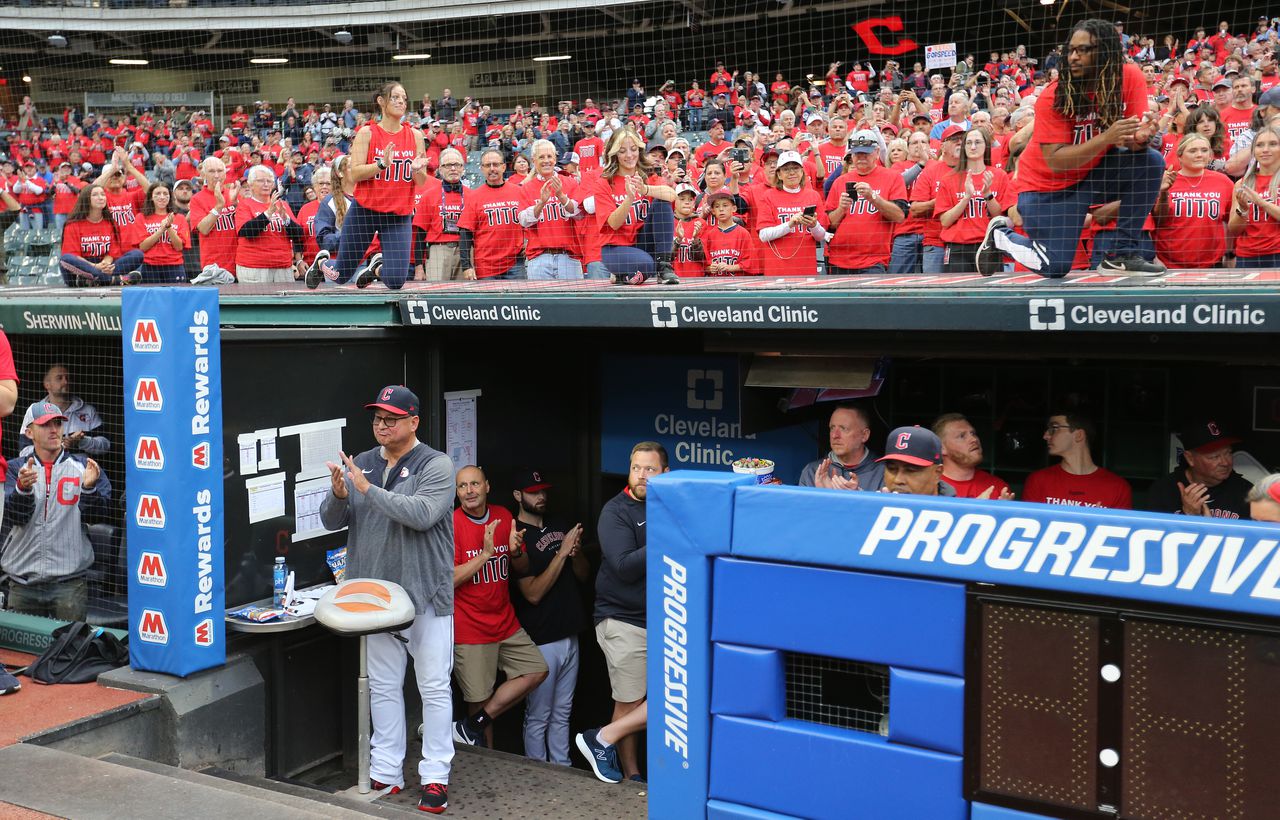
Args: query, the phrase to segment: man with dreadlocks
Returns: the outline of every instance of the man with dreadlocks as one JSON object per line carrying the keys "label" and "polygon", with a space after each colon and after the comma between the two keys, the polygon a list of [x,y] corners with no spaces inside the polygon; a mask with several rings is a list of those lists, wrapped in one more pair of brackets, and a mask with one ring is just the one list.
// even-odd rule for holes
{"label": "man with dreadlocks", "polygon": [[1066,67],[1058,81],[1046,87],[1037,102],[1033,133],[1017,168],[1021,192],[1017,201],[1027,237],[1014,234],[1006,217],[993,217],[977,253],[977,268],[986,276],[1001,270],[1004,253],[1044,277],[1062,277],[1069,271],[1089,206],[1120,200],[1112,250],[1099,265],[1099,271],[1149,275],[1163,273],[1165,267],[1142,256],[1142,225],[1153,206],[1159,190],[1164,163],[1160,153],[1148,146],[1157,124],[1149,115],[1145,79],[1137,65],[1126,62],[1114,24],[1098,19],[1087,19],[1076,24],[1065,47]]}

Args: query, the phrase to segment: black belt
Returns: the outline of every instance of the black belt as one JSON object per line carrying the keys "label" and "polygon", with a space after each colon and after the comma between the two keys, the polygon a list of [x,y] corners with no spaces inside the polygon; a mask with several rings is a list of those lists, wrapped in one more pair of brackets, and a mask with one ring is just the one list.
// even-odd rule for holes
{"label": "black belt", "polygon": [[540,254],[554,254],[571,255],[569,250],[562,248],[544,248],[540,249]]}

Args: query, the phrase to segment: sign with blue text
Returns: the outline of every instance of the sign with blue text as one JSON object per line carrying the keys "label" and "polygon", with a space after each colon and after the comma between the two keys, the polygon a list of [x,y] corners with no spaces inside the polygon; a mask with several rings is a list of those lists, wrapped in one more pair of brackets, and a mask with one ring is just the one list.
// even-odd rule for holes
{"label": "sign with blue text", "polygon": [[124,366],[126,455],[130,664],[138,669],[183,676],[225,663],[223,544],[223,499],[220,349],[218,291],[213,288],[140,288],[123,291],[121,314]]}

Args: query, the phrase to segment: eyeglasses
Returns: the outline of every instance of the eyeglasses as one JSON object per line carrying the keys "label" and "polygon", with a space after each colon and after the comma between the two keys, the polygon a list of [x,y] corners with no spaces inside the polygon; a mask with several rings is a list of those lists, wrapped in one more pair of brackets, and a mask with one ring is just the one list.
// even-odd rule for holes
{"label": "eyeglasses", "polygon": [[1088,45],[1086,46],[1069,46],[1068,50],[1068,54],[1077,53],[1083,56],[1086,56],[1092,53],[1096,50],[1096,46],[1092,45]]}
{"label": "eyeglasses", "polygon": [[408,416],[386,416],[374,415],[372,419],[374,427],[394,428],[399,421]]}
{"label": "eyeglasses", "polygon": [[1045,429],[1046,432],[1052,435],[1056,434],[1059,430],[1069,430],[1073,429],[1070,425],[1062,424],[1056,424],[1050,423]]}
{"label": "eyeglasses", "polygon": [[464,163],[454,162],[448,162],[442,163],[440,167],[444,168],[455,167],[462,167]]}

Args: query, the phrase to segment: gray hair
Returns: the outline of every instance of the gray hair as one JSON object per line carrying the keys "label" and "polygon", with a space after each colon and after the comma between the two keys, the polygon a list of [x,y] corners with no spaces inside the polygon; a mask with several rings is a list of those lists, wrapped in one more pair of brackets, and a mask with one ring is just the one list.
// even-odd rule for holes
{"label": "gray hair", "polygon": [[531,144],[529,154],[531,157],[537,154],[539,150],[550,150],[554,155],[558,156],[558,150],[555,145],[549,140],[540,138],[536,140]]}
{"label": "gray hair", "polygon": [[276,174],[270,168],[265,165],[259,165],[251,166],[248,170],[246,177],[248,183],[252,184],[255,176],[261,176],[265,174],[274,183],[276,179]]}
{"label": "gray hair", "polygon": [[1280,484],[1280,473],[1273,473],[1266,476],[1253,485],[1245,500],[1250,503],[1261,501],[1270,501],[1274,503],[1280,503],[1275,496],[1271,495],[1273,488]]}

